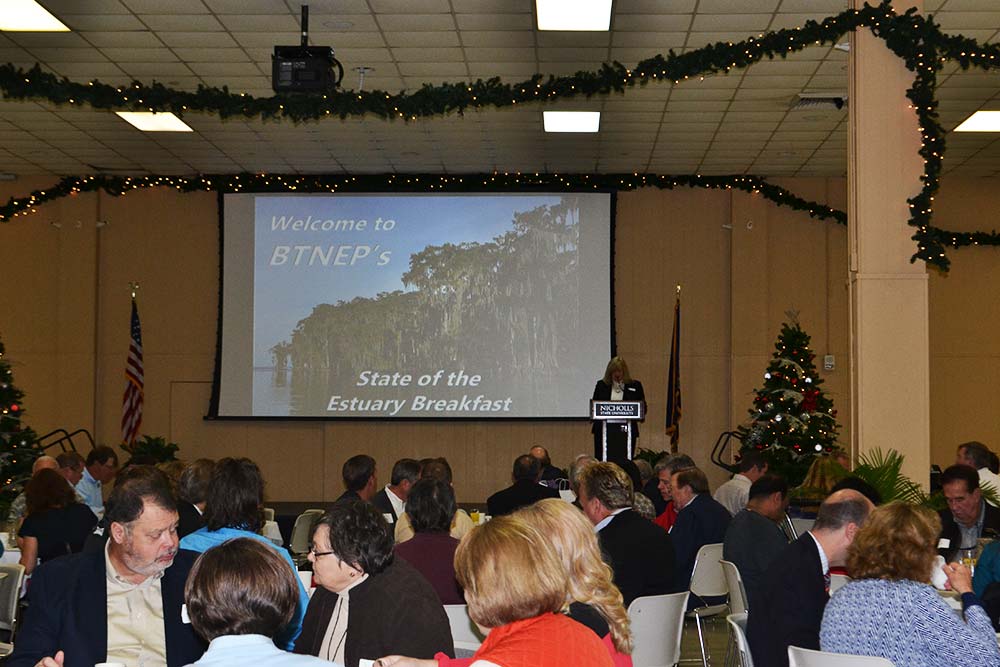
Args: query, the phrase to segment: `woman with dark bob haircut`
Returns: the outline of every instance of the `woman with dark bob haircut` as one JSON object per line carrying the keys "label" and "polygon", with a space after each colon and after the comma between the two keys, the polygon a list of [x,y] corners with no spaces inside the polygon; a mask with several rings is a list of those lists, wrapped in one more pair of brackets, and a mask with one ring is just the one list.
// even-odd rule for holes
{"label": "woman with dark bob haircut", "polygon": [[81,551],[86,540],[98,521],[88,506],[78,503],[74,489],[61,474],[51,469],[43,469],[38,471],[28,483],[25,490],[27,514],[18,532],[18,536],[23,539],[20,562],[25,568],[25,574],[32,574],[38,560],[45,562],[57,557]]}
{"label": "woman with dark bob haircut", "polygon": [[819,641],[824,651],[886,658],[896,665],[910,667],[975,667],[1000,665],[1000,653],[992,625],[978,598],[973,592],[970,570],[960,563],[946,564],[944,570],[952,590],[961,594],[965,621],[952,610],[929,583],[936,554],[936,545],[941,526],[939,516],[929,508],[895,502],[874,509],[858,532],[848,551],[847,569],[854,579],[836,593],[825,608]]}
{"label": "woman with dark bob haircut", "polygon": [[[259,467],[251,460],[246,458],[223,458],[214,465],[207,492],[204,516],[205,526],[187,535],[180,540],[180,548],[198,552],[204,552],[234,538],[248,538],[256,540],[266,545],[284,558],[291,569],[296,569],[287,550],[278,547],[260,533],[263,522],[263,505],[264,483]],[[308,593],[298,577],[299,602],[290,623],[278,636],[276,641],[279,647],[291,650],[300,632],[305,610],[309,602]]]}
{"label": "woman with dark bob haircut", "polygon": [[465,600],[455,578],[454,557],[459,541],[449,534],[456,507],[454,492],[451,486],[443,481],[425,477],[412,486],[405,507],[415,534],[412,538],[395,546],[395,554],[408,562],[431,583],[443,604],[464,604]]}
{"label": "woman with dark bob haircut", "polygon": [[298,603],[297,575],[275,550],[256,540],[248,538],[231,539],[203,553],[193,565],[185,586],[184,596],[192,626],[197,633],[210,643],[207,651],[194,665],[201,667],[240,667],[251,664],[266,664],[275,667],[331,667],[331,663],[314,657],[297,655],[280,650],[273,643],[274,636],[289,624]]}
{"label": "woman with dark bob haircut", "polygon": [[352,667],[357,667],[360,659],[371,659],[394,653],[431,659],[438,651],[454,656],[454,648],[447,616],[437,595],[429,583],[406,560],[394,558],[392,537],[389,526],[378,510],[370,504],[354,500],[337,502],[318,522],[313,533],[309,559],[313,566],[313,579],[317,587],[309,605],[295,650]]}

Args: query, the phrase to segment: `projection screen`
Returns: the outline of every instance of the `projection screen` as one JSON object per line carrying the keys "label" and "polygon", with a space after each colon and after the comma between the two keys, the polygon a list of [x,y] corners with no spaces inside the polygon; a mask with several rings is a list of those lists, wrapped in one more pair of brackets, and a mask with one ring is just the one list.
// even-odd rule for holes
{"label": "projection screen", "polygon": [[602,374],[612,351],[612,193],[396,194],[239,194],[223,196],[221,330],[211,417],[354,418],[583,418],[595,383]]}

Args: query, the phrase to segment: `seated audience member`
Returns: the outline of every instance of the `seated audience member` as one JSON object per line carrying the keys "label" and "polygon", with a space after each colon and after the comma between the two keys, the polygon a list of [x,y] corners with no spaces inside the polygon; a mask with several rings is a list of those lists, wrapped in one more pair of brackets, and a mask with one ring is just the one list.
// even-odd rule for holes
{"label": "seated audience member", "polygon": [[180,474],[177,487],[178,503],[178,510],[180,518],[180,524],[178,530],[178,536],[182,538],[204,526],[204,515],[207,498],[208,488],[211,484],[212,472],[214,468],[214,461],[202,458],[196,460],[185,467]]}
{"label": "seated audience member", "polygon": [[200,667],[243,667],[247,665],[267,665],[275,667],[338,667],[333,663],[312,656],[298,655],[280,650],[274,643],[275,637],[288,626],[295,612],[299,596],[296,574],[274,550],[253,539],[237,537],[203,553],[194,564],[184,590],[184,597],[191,624],[195,631],[209,643],[207,652],[192,665]]}
{"label": "seated audience member", "polygon": [[86,457],[85,466],[82,477],[75,487],[85,502],[99,519],[104,515],[103,485],[110,483],[118,470],[118,456],[112,448],[105,446],[98,446],[90,451]]}
{"label": "seated audience member", "polygon": [[567,603],[569,617],[585,625],[601,638],[613,660],[615,667],[631,667],[632,640],[627,612],[624,606],[622,593],[613,582],[613,571],[603,560],[593,527],[583,514],[564,501],[555,499],[544,499],[515,512],[512,516],[525,522],[551,541],[568,575]]}
{"label": "seated audience member", "polygon": [[654,518],[662,514],[666,507],[666,502],[663,498],[658,488],[659,481],[651,464],[647,461],[637,458],[634,462],[639,470],[642,481],[641,491],[637,489],[639,491],[651,501],[654,509]]}
{"label": "seated audience member", "polygon": [[878,506],[882,504],[882,499],[880,494],[877,489],[867,482],[859,477],[852,475],[837,482],[832,489],[831,493],[844,489],[852,489],[859,492],[871,501],[873,505]]}
{"label": "seated audience member", "polygon": [[598,461],[593,456],[586,454],[578,454],[571,463],[568,470],[570,489],[573,493],[576,499],[574,500],[573,505],[580,509],[579,496],[579,486],[582,469]]}
{"label": "seated audience member", "polygon": [[518,457],[514,462],[512,474],[513,484],[509,487],[499,491],[490,496],[487,501],[488,513],[494,517],[505,515],[543,498],[559,498],[558,491],[538,484],[542,470],[538,460],[527,453]]}
{"label": "seated audience member", "polygon": [[81,551],[84,543],[96,524],[98,520],[87,506],[77,502],[74,490],[59,473],[47,468],[39,471],[29,482],[25,491],[27,499],[27,514],[18,532],[18,537],[22,539],[20,564],[25,567],[25,574],[32,574],[38,560],[44,563],[54,558]]}
{"label": "seated audience member", "polygon": [[[180,548],[198,552],[204,552],[230,539],[243,537],[257,540],[273,549],[282,556],[294,571],[295,567],[287,550],[275,545],[260,533],[263,523],[263,504],[264,482],[258,466],[250,459],[223,458],[214,465],[206,499],[204,519],[205,526],[180,539]],[[283,632],[279,633],[278,646],[291,649],[300,632],[309,597],[300,579],[296,577],[299,589],[299,604],[291,622]]]}
{"label": "seated audience member", "polygon": [[[57,472],[65,478],[68,484],[74,488],[82,477],[85,466],[85,461],[83,457],[75,451],[68,451],[57,455],[56,459],[59,467]],[[78,500],[83,503],[83,498],[77,493]]]}
{"label": "seated audience member", "polygon": [[952,590],[961,594],[965,620],[954,612],[929,583],[936,554],[936,540],[940,530],[939,519],[930,508],[893,502],[873,510],[848,550],[848,568],[854,578],[835,594],[824,610],[819,643],[824,651],[886,658],[898,666],[959,667],[1000,666],[1000,653],[992,625],[978,598],[972,591],[971,572],[963,564],[947,564],[944,569]]}
{"label": "seated audience member", "polygon": [[389,483],[373,497],[372,502],[379,511],[392,517],[391,523],[395,523],[404,512],[410,489],[420,477],[420,463],[413,459],[405,458],[397,461],[393,466]]}
{"label": "seated audience member", "polygon": [[342,466],[342,477],[346,491],[334,502],[340,502],[346,500],[359,500],[370,503],[376,494],[377,485],[376,462],[372,457],[364,454],[360,454],[350,457]]}
{"label": "seated audience member", "polygon": [[814,527],[786,547],[774,560],[765,572],[761,592],[748,616],[747,637],[755,665],[784,667],[788,665],[787,648],[791,646],[819,650],[819,632],[824,609],[829,599],[829,567],[845,564],[848,548],[873,507],[870,501],[855,490],[842,490],[830,495],[821,505]]}
{"label": "seated audience member", "polygon": [[[26,509],[27,501],[26,492],[22,490],[14,499],[9,507],[7,520],[16,524],[19,524],[26,514]],[[32,466],[32,478],[41,470],[46,469],[58,470],[58,462],[54,457],[43,455],[36,458]]]}
{"label": "seated audience member", "polygon": [[778,524],[784,519],[788,495],[788,484],[781,476],[768,474],[759,478],[751,485],[746,508],[735,515],[727,528],[724,539],[723,558],[734,563],[739,569],[746,593],[748,608],[752,610],[761,594],[762,579],[769,565],[789,543]]}
{"label": "seated audience member", "polygon": [[657,483],[657,488],[665,504],[665,508],[656,518],[654,522],[665,530],[669,531],[677,519],[677,511],[672,499],[671,482],[672,475],[678,471],[695,467],[693,460],[685,454],[673,454],[660,459],[654,467]]}
{"label": "seated audience member", "polygon": [[404,559],[394,557],[389,527],[379,512],[369,503],[351,501],[335,503],[314,529],[309,559],[313,566],[313,577],[316,588],[309,605],[295,652],[316,656],[352,667],[357,667],[360,659],[373,659],[390,654],[410,655],[419,658],[431,658],[439,651],[453,657],[454,651],[448,618],[433,587]]}
{"label": "seated audience member", "polygon": [[633,488],[628,475],[617,465],[609,463],[595,463],[582,469],[579,491],[579,499],[584,513],[595,527],[602,551],[612,569],[615,583],[621,591],[626,608],[637,597],[670,593],[674,567],[674,550],[670,535],[632,510]]}
{"label": "seated audience member", "polygon": [[[567,577],[565,603],[569,605],[566,615],[600,637],[615,667],[631,667],[631,637],[628,618],[620,593],[611,581],[611,571],[602,560],[592,527],[578,510],[561,500],[545,499],[498,520],[512,523],[512,535],[533,535],[532,540],[548,542],[553,547]],[[452,659],[440,654],[433,660],[416,660],[399,656],[383,657],[381,664],[399,667],[468,667],[472,665],[497,664],[492,661],[485,663],[474,658]],[[531,634],[519,634],[525,645],[525,650],[544,656],[545,649],[534,641]],[[560,664],[551,657],[541,657],[539,664]],[[509,600],[509,607],[523,603],[519,595],[517,600]],[[533,569],[524,573],[529,579],[537,575]],[[526,587],[523,582],[515,590],[521,593]],[[565,665],[576,665],[570,655]],[[503,661],[501,665],[529,663]],[[493,572],[484,572],[482,576],[495,577]],[[504,561],[498,560],[497,565],[504,566]],[[529,613],[522,610],[518,614]]]}
{"label": "seated audience member", "polygon": [[[980,489],[985,485],[991,487],[994,494],[1000,496],[1000,477],[990,469],[992,451],[985,445],[977,441],[972,441],[961,444],[957,447],[956,464],[970,466],[978,472]],[[997,506],[992,501],[990,505]]]}
{"label": "seated audience member", "polygon": [[749,451],[742,455],[738,463],[738,470],[733,478],[719,486],[712,497],[727,509],[733,517],[747,506],[750,485],[768,472],[768,464],[762,453]]}
{"label": "seated audience member", "polygon": [[1000,510],[984,502],[979,485],[979,476],[974,468],[964,465],[952,465],[941,474],[942,489],[948,508],[939,512],[942,527],[940,536],[939,549],[947,560],[952,560],[958,549],[975,548],[980,537],[997,537],[1000,532]]}
{"label": "seated audience member", "polygon": [[449,535],[456,508],[454,492],[451,486],[444,482],[433,478],[426,478],[418,481],[410,490],[407,511],[414,534],[413,538],[395,545],[395,554],[410,563],[432,586],[443,604],[464,604],[465,600],[455,578],[454,557],[459,541]]}
{"label": "seated audience member", "polygon": [[545,484],[554,488],[558,488],[558,481],[566,478],[565,473],[560,469],[552,465],[550,456],[546,448],[541,446],[536,445],[529,450],[529,454],[539,460],[541,468],[541,474],[540,481],[544,483],[550,482],[553,484]]}
{"label": "seated audience member", "polygon": [[651,522],[655,521],[656,517],[654,505],[643,493],[636,491],[633,497],[633,509],[641,516]]}
{"label": "seated audience member", "polygon": [[[706,544],[723,543],[726,531],[732,518],[727,509],[710,497],[708,482],[704,473],[697,468],[690,468],[674,473],[671,478],[671,495],[678,514],[670,533],[673,543],[676,559],[674,591],[688,590],[698,550]],[[690,598],[688,606],[697,606],[701,601]]]}
{"label": "seated audience member", "polygon": [[[14,654],[6,660],[5,667],[34,667],[46,657],[65,667],[91,667],[97,663],[114,662],[130,665],[146,664],[179,667],[196,661],[203,653],[206,645],[182,619],[183,588],[196,554],[178,549],[176,503],[165,474],[149,466],[134,469],[126,478],[119,479],[108,500],[109,539],[105,549],[56,559],[39,567],[32,579],[29,608],[16,638]],[[60,662],[58,654],[64,654],[64,662]]]}
{"label": "seated audience member", "polygon": [[[427,478],[442,481],[453,489],[452,469],[446,458],[440,456],[439,458],[426,460],[421,466],[421,479]],[[471,531],[474,525],[468,513],[461,509],[456,509],[449,532],[450,536],[458,540]],[[398,519],[393,530],[395,542],[400,543],[412,538],[414,534],[408,513],[404,513]]]}

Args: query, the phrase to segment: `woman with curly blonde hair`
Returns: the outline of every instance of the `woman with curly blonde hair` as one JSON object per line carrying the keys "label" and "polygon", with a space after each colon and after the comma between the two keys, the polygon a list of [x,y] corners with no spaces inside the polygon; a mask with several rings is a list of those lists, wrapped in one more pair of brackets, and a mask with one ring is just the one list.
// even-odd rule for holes
{"label": "woman with curly blonde hair", "polygon": [[603,639],[618,667],[631,666],[632,639],[627,612],[623,604],[622,594],[612,581],[612,569],[603,561],[592,525],[578,509],[559,499],[545,499],[523,508],[514,514],[515,519],[523,520],[547,536],[561,558],[569,576],[567,595],[570,617],[589,627]]}
{"label": "woman with curly blonde hair", "polygon": [[[589,624],[572,620],[564,613],[573,601],[568,592],[584,586],[584,582],[571,582],[574,570],[581,569],[592,585],[601,586],[601,576],[572,564],[571,569],[558,544],[564,540],[547,532],[540,515],[538,521],[523,510],[496,519],[475,529],[463,538],[455,557],[456,575],[465,592],[470,618],[489,635],[471,659],[450,659],[439,653],[434,662],[397,656],[384,657],[375,663],[380,667],[456,667],[466,665],[473,667],[614,667],[606,642],[599,639]],[[621,608],[620,594],[613,587],[603,595],[592,591],[580,596],[595,601],[613,618],[624,648],[630,644],[627,625],[614,611],[615,595]],[[602,579],[610,586],[610,572],[605,572]],[[574,512],[579,512],[563,501],[554,498]]]}

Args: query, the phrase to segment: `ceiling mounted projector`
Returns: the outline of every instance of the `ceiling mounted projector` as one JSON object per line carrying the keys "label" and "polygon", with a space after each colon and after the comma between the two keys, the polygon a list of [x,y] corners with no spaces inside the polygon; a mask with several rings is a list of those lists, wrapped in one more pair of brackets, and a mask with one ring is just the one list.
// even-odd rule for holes
{"label": "ceiling mounted projector", "polygon": [[276,93],[303,92],[327,92],[337,87],[343,78],[344,72],[342,64],[334,58],[334,48],[327,46],[308,46],[308,6],[304,4],[301,8],[301,44],[296,46],[275,46],[272,58],[272,87]]}

